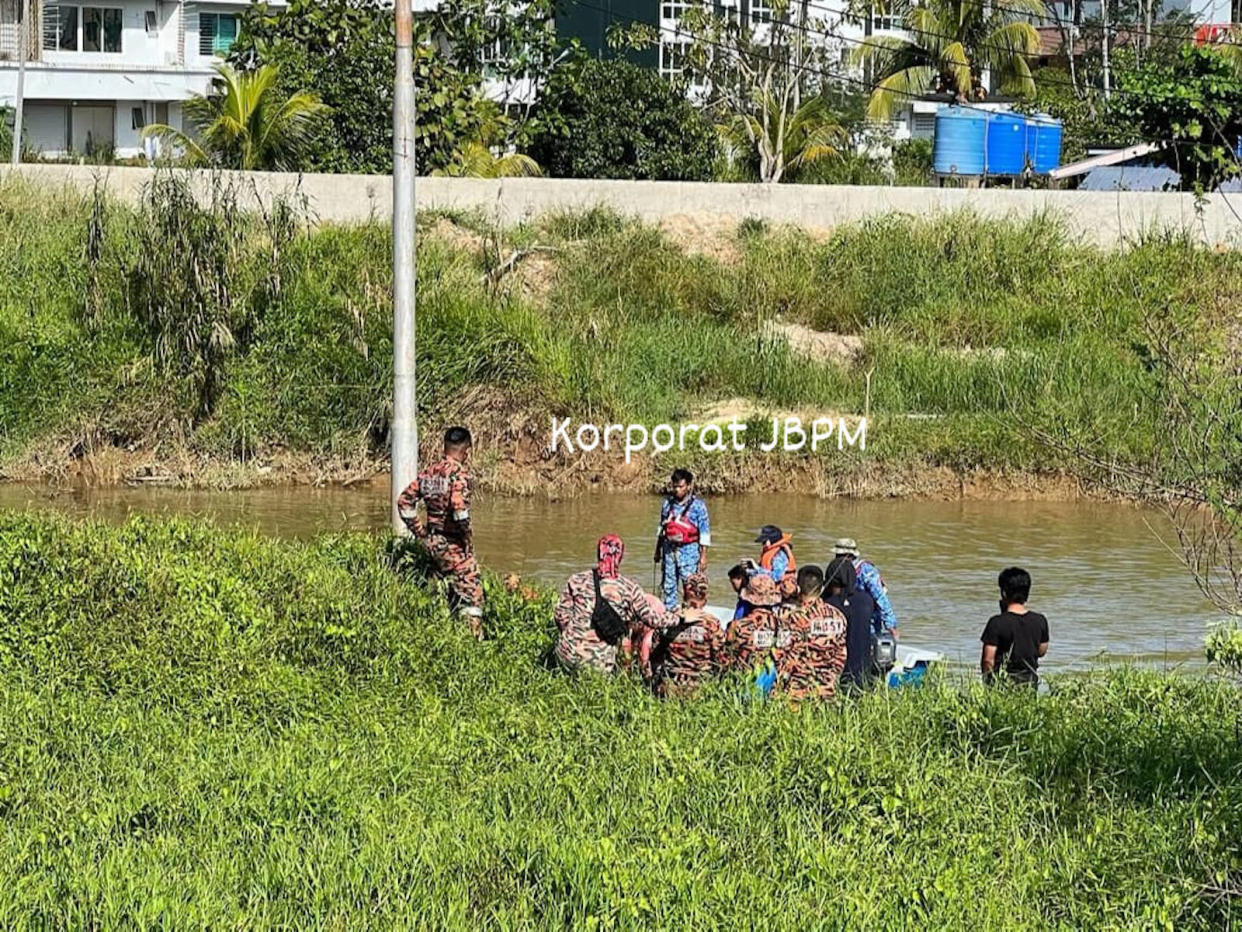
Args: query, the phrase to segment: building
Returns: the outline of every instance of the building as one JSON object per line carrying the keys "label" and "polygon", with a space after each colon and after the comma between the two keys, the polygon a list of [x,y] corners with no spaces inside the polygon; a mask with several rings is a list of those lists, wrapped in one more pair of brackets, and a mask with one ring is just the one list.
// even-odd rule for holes
{"label": "building", "polygon": [[[27,148],[51,156],[134,157],[153,153],[154,139],[145,146],[139,132],[150,122],[181,126],[181,103],[210,89],[213,65],[236,39],[239,15],[247,3],[224,0],[98,0],[101,5],[33,0],[0,0],[0,108],[15,103],[21,33],[25,32],[27,61],[25,77],[24,132]],[[23,30],[18,27],[18,3],[30,4]]]}

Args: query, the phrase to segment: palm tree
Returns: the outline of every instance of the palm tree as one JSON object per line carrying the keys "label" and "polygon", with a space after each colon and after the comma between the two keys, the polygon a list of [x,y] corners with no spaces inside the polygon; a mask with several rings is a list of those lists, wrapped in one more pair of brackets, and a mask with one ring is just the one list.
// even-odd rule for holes
{"label": "palm tree", "polygon": [[277,170],[297,168],[310,142],[317,120],[329,110],[314,93],[303,90],[285,96],[277,87],[279,72],[275,65],[265,65],[254,71],[242,72],[223,62],[215,64],[218,93],[191,98],[183,106],[183,112],[195,136],[163,124],[152,124],[143,129],[143,136],[168,140],[183,151],[185,160],[194,165],[208,165],[246,170]]}
{"label": "palm tree", "polygon": [[527,155],[516,152],[499,156],[495,155],[491,148],[478,140],[467,143],[455,151],[448,165],[432,172],[433,176],[489,178],[512,177],[534,177],[542,175],[542,170],[536,161]]}
{"label": "palm tree", "polygon": [[904,24],[910,39],[891,35],[870,36],[855,52],[858,61],[874,63],[881,78],[872,93],[868,105],[868,117],[889,120],[905,99],[931,91],[948,91],[963,102],[981,95],[983,70],[993,71],[997,90],[1020,97],[1034,94],[1034,83],[1027,59],[1037,53],[1041,45],[1038,33],[1025,16],[1045,14],[1044,0],[1009,0],[1005,6],[990,7],[982,0],[922,0],[905,15]]}
{"label": "palm tree", "polygon": [[754,113],[736,113],[728,123],[718,127],[718,131],[728,147],[736,151],[752,150],[758,155],[760,180],[765,183],[778,183],[787,172],[791,173],[820,160],[841,157],[841,148],[848,142],[848,134],[832,116],[822,96],[810,98],[791,112],[782,109],[773,95],[768,95],[759,102]]}

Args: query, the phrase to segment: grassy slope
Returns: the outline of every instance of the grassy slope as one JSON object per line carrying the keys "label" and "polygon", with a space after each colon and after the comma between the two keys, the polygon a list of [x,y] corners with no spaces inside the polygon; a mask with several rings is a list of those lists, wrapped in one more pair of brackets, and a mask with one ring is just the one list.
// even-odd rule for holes
{"label": "grassy slope", "polygon": [[[429,425],[454,417],[495,424],[497,397],[545,442],[548,410],[588,418],[676,422],[723,398],[743,397],[766,407],[862,411],[866,371],[873,370],[868,460],[894,466],[1037,468],[1058,463],[1026,441],[1023,423],[1069,418],[1101,434],[1108,448],[1141,455],[1149,433],[1141,354],[1141,315],[1174,306],[1213,316],[1242,289],[1242,259],[1153,240],[1124,253],[1104,253],[1070,243],[1051,220],[1006,225],[958,215],[933,221],[894,217],[842,230],[826,241],[751,228],[727,244],[727,262],[685,253],[657,231],[595,212],[546,220],[508,233],[498,252],[537,242],[559,248],[539,269],[547,285],[525,290],[518,274],[491,290],[481,282],[492,239],[423,238],[419,269],[420,406]],[[112,208],[104,248],[101,325],[83,325],[87,205],[33,194],[10,183],[0,200],[0,467],[56,440],[86,438],[96,445],[164,444],[222,462],[291,451],[325,459],[361,461],[382,458],[386,439],[391,354],[387,232],[380,227],[324,228],[298,238],[288,253],[287,295],[258,321],[249,348],[229,362],[224,395],[212,419],[190,428],[184,392],[150,366],[151,343],[125,311],[119,264],[132,214]],[[851,370],[807,362],[780,344],[759,341],[760,321],[777,316],[821,329],[862,334],[866,356]],[[837,469],[856,469],[860,460],[836,457]],[[936,420],[907,421],[907,413],[939,415]],[[255,245],[255,268],[267,259]]]}
{"label": "grassy slope", "polygon": [[283,543],[190,523],[134,522],[122,528],[0,515],[0,864],[0,924],[70,927],[165,926],[483,927],[782,928],[1221,928],[1240,917],[1236,900],[1215,898],[1205,887],[1237,885],[1242,872],[1242,769],[1236,689],[1209,681],[1123,672],[1064,684],[1040,700],[943,687],[798,710],[739,702],[739,685],[727,681],[696,702],[657,702],[628,680],[573,679],[544,668],[551,597],[526,605],[489,582],[488,642],[472,643],[416,581],[393,574],[380,542],[360,536]]}

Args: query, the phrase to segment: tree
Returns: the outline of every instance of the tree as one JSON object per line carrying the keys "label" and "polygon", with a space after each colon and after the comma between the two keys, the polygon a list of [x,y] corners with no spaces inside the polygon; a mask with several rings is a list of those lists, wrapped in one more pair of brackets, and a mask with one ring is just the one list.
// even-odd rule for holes
{"label": "tree", "polygon": [[[229,59],[246,67],[258,63],[279,63],[283,80],[291,86],[312,88],[333,111],[308,155],[308,169],[382,173],[391,172],[393,63],[396,50],[391,6],[380,0],[291,0],[286,6],[270,7],[265,3],[251,4],[243,14],[239,36]],[[535,83],[546,80],[558,58],[551,52],[555,42],[545,0],[515,9],[513,16],[497,16],[485,0],[449,0],[435,15],[415,18],[416,137],[420,171],[444,168],[462,146],[478,138],[484,126],[502,117],[499,107],[483,94],[484,73],[498,79],[503,91],[512,91],[525,74]],[[521,120],[505,120],[506,139],[521,141]]]}
{"label": "tree", "polygon": [[1142,139],[1160,145],[1160,160],[1181,175],[1182,187],[1201,193],[1214,190],[1220,183],[1240,173],[1236,148],[1242,135],[1242,74],[1228,53],[1212,47],[1186,45],[1173,61],[1149,58],[1141,68],[1122,76],[1121,92],[1114,104],[1121,114],[1132,121]]}
{"label": "tree", "polygon": [[[762,182],[776,183],[786,176],[789,160],[805,149],[821,159],[845,140],[840,128],[817,103],[802,109],[826,88],[821,77],[836,63],[834,42],[826,41],[827,23],[810,12],[823,7],[804,0],[773,0],[769,10],[751,9],[739,16],[739,10],[693,4],[683,13],[677,30],[684,36],[682,74],[718,124],[729,127],[728,140],[738,150],[749,149]],[[619,40],[634,46],[659,43],[661,37],[649,28],[636,27]]]}
{"label": "tree", "polygon": [[542,170],[536,161],[526,155],[519,153],[496,155],[492,148],[479,141],[470,141],[456,152],[447,166],[432,172],[433,176],[488,178],[511,177],[534,177],[542,174]]}
{"label": "tree", "polygon": [[683,85],[664,81],[655,72],[619,59],[599,60],[588,59],[557,68],[541,94],[534,115],[534,125],[529,154],[555,177],[669,180],[706,180],[711,177],[716,148],[713,126],[686,98]]}
{"label": "tree", "polygon": [[728,144],[738,150],[755,152],[758,157],[759,177],[766,182],[779,182],[786,174],[795,175],[801,170],[821,160],[840,160],[849,138],[848,133],[834,120],[823,97],[814,97],[806,101],[795,111],[782,117],[777,99],[769,96],[760,110],[762,118],[751,112],[734,114],[730,122],[720,127],[721,134]]}
{"label": "tree", "polygon": [[195,137],[165,124],[152,124],[143,129],[143,136],[161,138],[180,147],[189,163],[247,170],[293,169],[298,168],[318,118],[328,109],[312,92],[298,91],[285,96],[277,87],[278,69],[268,64],[253,72],[239,72],[226,63],[217,63],[216,94],[191,98],[183,106],[184,117],[195,131]]}
{"label": "tree", "polygon": [[991,6],[980,0],[930,0],[911,7],[904,20],[910,39],[892,35],[871,36],[856,50],[856,59],[874,66],[879,80],[867,106],[869,117],[888,120],[908,97],[934,91],[951,93],[961,102],[983,98],[986,92],[983,80],[985,70],[992,71],[994,89],[1015,96],[1030,96],[1036,90],[1028,62],[1040,49],[1039,34],[1025,17],[1045,15],[1043,0],[1007,0],[1005,5]]}

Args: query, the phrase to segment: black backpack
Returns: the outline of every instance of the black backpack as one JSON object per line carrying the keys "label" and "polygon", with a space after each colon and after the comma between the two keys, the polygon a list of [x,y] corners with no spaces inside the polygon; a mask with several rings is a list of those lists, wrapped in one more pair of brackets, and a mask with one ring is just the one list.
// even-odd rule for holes
{"label": "black backpack", "polygon": [[599,638],[606,643],[613,646],[619,644],[628,631],[628,627],[614,607],[602,596],[599,572],[597,568],[593,572],[595,591],[595,602],[591,617],[591,627]]}

